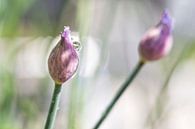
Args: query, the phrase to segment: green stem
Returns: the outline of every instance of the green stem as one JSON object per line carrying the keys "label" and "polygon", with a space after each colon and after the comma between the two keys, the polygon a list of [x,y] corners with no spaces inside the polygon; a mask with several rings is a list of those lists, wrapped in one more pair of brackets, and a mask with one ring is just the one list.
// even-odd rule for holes
{"label": "green stem", "polygon": [[144,64],[144,63],[143,61],[139,61],[139,62],[132,73],[132,74],[129,75],[127,79],[123,84],[116,94],[112,101],[111,102],[108,106],[105,111],[96,124],[93,129],[98,129],[102,123],[106,118],[112,109],[113,107],[116,103],[127,88],[129,85],[133,80],[136,76],[137,74],[141,69]]}
{"label": "green stem", "polygon": [[61,84],[55,84],[55,86],[53,94],[52,99],[49,110],[46,122],[45,127],[44,129],[53,129],[54,124],[57,112],[58,108],[59,109],[58,105],[59,107],[60,96],[62,87]]}

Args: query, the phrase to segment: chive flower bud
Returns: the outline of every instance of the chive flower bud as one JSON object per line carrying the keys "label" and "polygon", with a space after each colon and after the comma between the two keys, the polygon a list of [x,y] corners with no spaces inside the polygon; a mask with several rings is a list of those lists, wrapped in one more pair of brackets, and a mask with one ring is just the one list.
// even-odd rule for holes
{"label": "chive flower bud", "polygon": [[61,84],[65,82],[72,77],[75,73],[78,67],[79,61],[78,55],[73,45],[73,42],[71,38],[71,32],[69,28],[69,27],[64,26],[64,30],[61,34],[61,38],[59,42],[57,44],[53,49],[50,54],[48,61],[48,66],[49,72],[52,78],[55,82],[57,84]]}
{"label": "chive flower bud", "polygon": [[164,11],[161,18],[159,23],[154,27],[147,32],[146,33],[143,37],[139,45],[139,51],[140,57],[142,61],[154,61],[159,59],[163,57],[168,54],[171,49],[172,45],[172,20],[170,16],[167,11]]}

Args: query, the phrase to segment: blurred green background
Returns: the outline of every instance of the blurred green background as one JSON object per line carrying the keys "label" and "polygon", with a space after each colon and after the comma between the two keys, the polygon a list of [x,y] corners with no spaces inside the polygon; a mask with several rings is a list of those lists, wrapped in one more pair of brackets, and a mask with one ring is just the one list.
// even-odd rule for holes
{"label": "blurred green background", "polygon": [[0,129],[43,129],[45,122],[53,88],[53,83],[49,76],[47,68],[47,59],[49,53],[59,39],[59,34],[63,30],[63,26],[70,26],[74,36],[78,34],[82,45],[80,56],[80,66],[75,78],[64,84],[59,113],[55,125],[55,129],[90,129],[94,124],[121,84],[134,67],[138,60],[138,56],[137,47],[142,36],[149,28],[157,23],[164,9],[168,9],[171,15],[174,19],[174,42],[173,49],[169,56],[157,62],[148,63],[139,74],[130,88],[126,92],[107,119],[101,127],[103,129],[189,129],[195,128],[195,68],[195,40],[194,36],[195,32],[195,9],[193,0],[97,0],[0,0]]}

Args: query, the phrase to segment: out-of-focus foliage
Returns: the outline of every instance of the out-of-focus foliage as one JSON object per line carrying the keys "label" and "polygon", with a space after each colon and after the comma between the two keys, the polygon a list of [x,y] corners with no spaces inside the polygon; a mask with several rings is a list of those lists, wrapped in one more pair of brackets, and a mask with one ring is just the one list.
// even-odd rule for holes
{"label": "out-of-focus foliage", "polygon": [[1,35],[6,36],[13,36],[17,33],[20,28],[22,21],[23,23],[22,18],[25,14],[25,12],[26,12],[33,2],[33,0],[27,0],[29,1],[23,0],[1,0],[0,3],[0,18],[1,16],[0,25],[0,29]]}

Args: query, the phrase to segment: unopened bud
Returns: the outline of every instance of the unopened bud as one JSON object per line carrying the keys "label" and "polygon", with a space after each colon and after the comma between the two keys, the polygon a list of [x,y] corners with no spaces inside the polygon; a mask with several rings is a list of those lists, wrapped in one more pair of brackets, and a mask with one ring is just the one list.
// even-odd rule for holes
{"label": "unopened bud", "polygon": [[140,57],[142,60],[143,61],[152,61],[157,60],[163,57],[168,54],[171,49],[172,45],[172,20],[167,11],[164,11],[161,18],[159,23],[153,28],[151,29],[147,32],[146,33],[142,39],[139,45],[139,51]]}
{"label": "unopened bud", "polygon": [[78,67],[79,61],[79,59],[76,51],[73,45],[73,42],[71,38],[71,32],[69,28],[70,27],[64,27],[64,30],[61,34],[61,38],[60,40],[50,54],[48,61],[48,64],[49,72],[52,78],[55,82],[55,83],[60,84],[64,83],[66,81],[72,77],[75,73]]}

